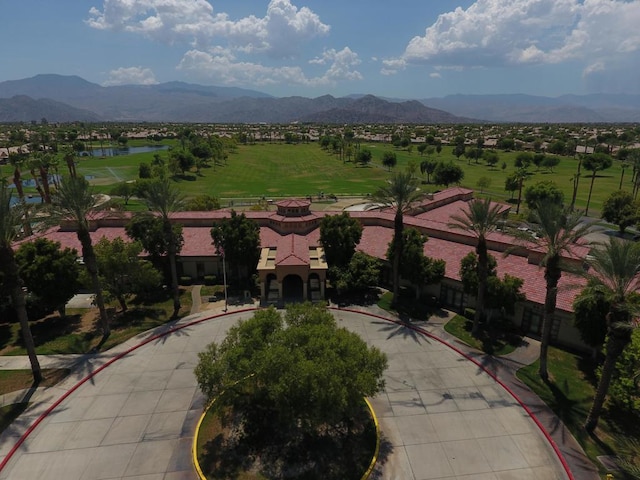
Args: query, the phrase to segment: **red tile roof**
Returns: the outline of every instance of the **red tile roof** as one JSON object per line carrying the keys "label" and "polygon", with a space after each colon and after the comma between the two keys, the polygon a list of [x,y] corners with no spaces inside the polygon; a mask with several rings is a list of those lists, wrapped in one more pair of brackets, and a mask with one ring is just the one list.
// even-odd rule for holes
{"label": "red tile roof", "polygon": [[294,234],[290,234],[280,238],[277,248],[275,263],[277,265],[286,265],[290,266],[297,265],[310,265],[309,244],[305,236]]}

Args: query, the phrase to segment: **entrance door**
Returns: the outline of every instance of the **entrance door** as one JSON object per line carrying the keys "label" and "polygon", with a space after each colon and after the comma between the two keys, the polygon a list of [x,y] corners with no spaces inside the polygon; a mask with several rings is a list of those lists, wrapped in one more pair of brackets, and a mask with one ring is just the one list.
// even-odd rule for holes
{"label": "entrance door", "polygon": [[303,294],[303,281],[300,276],[291,274],[286,276],[283,280],[283,299],[285,304],[288,303],[300,302],[304,301]]}

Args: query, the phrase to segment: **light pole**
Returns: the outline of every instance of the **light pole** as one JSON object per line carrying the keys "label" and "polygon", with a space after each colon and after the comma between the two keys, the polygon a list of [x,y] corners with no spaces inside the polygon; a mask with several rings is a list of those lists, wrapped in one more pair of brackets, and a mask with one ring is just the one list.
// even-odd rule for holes
{"label": "light pole", "polygon": [[225,301],[224,310],[222,310],[226,313],[227,312],[228,304],[227,289],[226,270],[225,255],[223,250],[222,252],[223,276],[224,292],[224,297]]}

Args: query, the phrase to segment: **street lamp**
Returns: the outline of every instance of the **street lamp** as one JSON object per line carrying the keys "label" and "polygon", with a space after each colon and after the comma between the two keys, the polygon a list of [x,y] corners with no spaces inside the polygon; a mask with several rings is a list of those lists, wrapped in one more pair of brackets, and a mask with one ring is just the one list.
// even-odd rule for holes
{"label": "street lamp", "polygon": [[224,295],[225,302],[224,309],[225,310],[223,310],[226,314],[228,306],[227,287],[226,270],[225,255],[223,250],[222,254],[223,272]]}

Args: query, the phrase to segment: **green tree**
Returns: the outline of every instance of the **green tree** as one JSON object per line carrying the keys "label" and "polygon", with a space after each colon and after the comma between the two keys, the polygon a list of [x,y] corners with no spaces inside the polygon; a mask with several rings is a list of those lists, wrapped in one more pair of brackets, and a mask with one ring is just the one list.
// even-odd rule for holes
{"label": "green tree", "polygon": [[17,239],[22,224],[23,208],[20,204],[12,207],[11,194],[6,181],[0,181],[0,270],[2,271],[3,287],[9,294],[12,305],[18,317],[23,340],[29,359],[33,377],[36,384],[42,380],[41,368],[35,350],[35,346],[30,327],[28,317],[22,279],[20,278],[18,265],[16,261],[13,249],[13,242]]}
{"label": "green tree", "polygon": [[147,293],[159,287],[161,283],[161,276],[151,263],[141,258],[142,246],[139,242],[125,242],[120,238],[116,238],[111,241],[104,237],[95,244],[95,250],[101,282],[105,291],[106,296],[117,300],[123,312],[127,310],[127,299],[135,295]]}
{"label": "green tree", "polygon": [[487,243],[487,236],[496,230],[502,221],[503,217],[500,204],[494,204],[488,199],[473,199],[460,214],[450,216],[453,221],[448,225],[452,228],[462,230],[476,237],[476,252],[478,256],[478,288],[476,296],[476,308],[472,330],[472,335],[477,336],[479,329],[480,321],[484,313],[489,267],[489,257]]}
{"label": "green tree", "polygon": [[574,318],[574,324],[580,333],[582,341],[595,349],[601,348],[605,341],[607,332],[606,323],[601,320],[606,317],[610,307],[610,303],[604,293],[596,285],[589,283],[575,298],[573,302]]}
{"label": "green tree", "polygon": [[211,236],[216,249],[225,259],[232,268],[236,270],[238,280],[243,279],[243,271],[247,279],[250,278],[257,266],[260,256],[260,232],[258,224],[253,220],[247,218],[244,213],[238,214],[232,210],[230,218],[224,218],[211,229]]}
{"label": "green tree", "polygon": [[431,159],[427,159],[420,162],[420,172],[427,175],[427,183],[431,183],[431,176],[434,172],[438,164],[436,160]]}
{"label": "green tree", "polygon": [[191,198],[186,201],[184,206],[184,210],[189,211],[210,211],[217,210],[221,208],[219,199],[213,196],[204,194]]}
{"label": "green tree", "polygon": [[335,266],[341,268],[347,266],[354,254],[362,235],[362,226],[357,220],[352,218],[346,211],[339,215],[325,215],[320,222],[320,241],[324,249],[327,262],[330,266]]}
{"label": "green tree", "polygon": [[[416,228],[406,228],[403,232],[403,249],[401,250],[400,271],[400,275],[411,282],[415,286],[416,298],[419,298],[422,286],[440,282],[444,278],[445,270],[445,261],[438,259],[433,259],[424,255],[424,243],[428,240],[428,236],[421,234]],[[395,247],[393,239],[388,246],[387,257],[392,264],[394,260],[393,257],[398,250]]]}
{"label": "green tree", "polygon": [[609,311],[605,319],[607,327],[607,339],[605,344],[606,354],[594,400],[589,413],[585,422],[585,429],[589,432],[593,432],[598,423],[617,361],[631,342],[633,330],[636,325],[634,318],[634,303],[633,299],[640,286],[638,275],[640,274],[640,246],[634,243],[625,241],[615,238],[611,238],[609,243],[592,251],[592,258],[588,261],[594,273],[586,273],[587,277],[592,284],[597,286],[597,290],[603,292],[610,304]]}
{"label": "green tree", "polygon": [[455,157],[459,160],[461,156],[465,154],[466,147],[465,147],[464,143],[457,143],[454,147],[452,152]]}
{"label": "green tree", "polygon": [[506,191],[510,192],[511,196],[510,198],[513,199],[514,192],[518,190],[519,188],[519,180],[516,174],[514,173],[509,175],[508,175],[505,180],[505,191]]}
{"label": "green tree", "polygon": [[[510,314],[514,313],[516,304],[525,300],[525,296],[521,291],[523,284],[523,279],[505,274],[502,280],[497,275],[497,262],[494,256],[488,255],[488,262],[487,287],[485,303],[488,313],[487,318],[489,320],[494,311],[498,311]],[[470,252],[461,260],[460,271],[461,281],[463,285],[464,292],[468,294],[476,294],[479,285],[478,270],[478,257],[475,252]]]}
{"label": "green tree", "polygon": [[485,189],[488,189],[491,185],[492,181],[490,177],[484,176],[482,176],[477,180],[476,185],[480,190],[481,195],[483,193]]}
{"label": "green tree", "polygon": [[528,168],[533,162],[533,155],[530,153],[526,152],[522,152],[517,155],[513,165],[517,168]]}
{"label": "green tree", "polygon": [[110,331],[109,318],[106,311],[101,283],[99,276],[96,258],[90,233],[89,220],[102,208],[98,205],[88,182],[82,177],[69,177],[62,182],[53,196],[52,207],[53,218],[61,219],[65,218],[71,220],[75,223],[77,237],[81,244],[83,261],[90,276],[93,292],[95,296],[95,301],[100,313],[100,322],[104,342],[109,337]]}
{"label": "green tree", "polygon": [[588,171],[592,172],[589,193],[585,211],[585,215],[588,215],[592,192],[597,172],[602,171],[612,166],[613,160],[609,155],[602,153],[594,153],[583,158],[582,165]]}
{"label": "green tree", "polygon": [[539,373],[542,379],[548,380],[547,357],[557,300],[558,284],[561,277],[563,264],[562,255],[571,255],[573,247],[588,234],[588,225],[581,222],[580,212],[572,212],[557,203],[552,199],[546,198],[536,204],[531,211],[531,221],[528,228],[534,233],[531,237],[527,236],[527,240],[532,241],[544,254],[540,264],[544,269],[544,276],[546,284],[546,289],[539,360],[540,364]]}
{"label": "green tree", "polygon": [[173,299],[173,317],[177,317],[180,309],[180,296],[178,284],[177,265],[176,265],[181,245],[175,235],[171,220],[172,213],[182,210],[184,203],[182,194],[172,185],[168,179],[157,179],[148,183],[143,199],[149,210],[156,213],[162,221],[162,230],[165,242],[171,277],[171,288]]}
{"label": "green tree", "polygon": [[435,169],[433,177],[434,183],[448,187],[452,184],[457,184],[461,182],[464,177],[464,170],[459,166],[452,163],[439,162]]}
{"label": "green tree", "polygon": [[553,181],[546,180],[544,181],[540,181],[527,187],[524,192],[525,202],[529,210],[534,209],[538,203],[548,200],[559,205],[562,205],[564,200],[564,194]]}
{"label": "green tree", "polygon": [[627,227],[637,224],[640,220],[640,204],[636,201],[631,193],[623,190],[618,190],[613,192],[606,198],[602,208],[602,218],[611,223],[618,225],[620,234],[624,234]]}
{"label": "green tree", "polygon": [[169,169],[173,175],[177,175],[181,174],[183,175],[191,169],[195,164],[195,158],[191,152],[178,150],[172,150],[169,157]]}
{"label": "green tree", "polygon": [[74,295],[80,287],[78,277],[80,268],[77,259],[77,251],[67,248],[61,250],[59,242],[54,242],[44,238],[38,238],[33,241],[23,243],[15,253],[15,259],[19,267],[19,275],[30,294],[34,296],[36,303],[46,311],[57,310],[62,317],[65,313],[65,305]]}
{"label": "green tree", "polygon": [[[478,272],[478,255],[472,251],[462,258],[459,272],[463,289],[466,294],[477,294],[479,285]],[[487,277],[497,277],[497,262],[494,256],[489,254],[488,256]]]}
{"label": "green tree", "polygon": [[397,157],[395,153],[396,152],[387,151],[383,153],[382,163],[388,170],[389,171],[394,167],[397,165]]}
{"label": "green tree", "polygon": [[119,197],[123,198],[125,205],[129,205],[128,204],[129,199],[133,196],[135,192],[135,188],[133,184],[128,182],[120,182],[111,188],[110,195]]}
{"label": "green tree", "polygon": [[544,156],[544,157],[541,162],[541,166],[544,168],[548,169],[552,174],[553,172],[553,168],[557,166],[560,162],[560,158],[557,156],[552,155],[548,156]]}
{"label": "green tree", "polygon": [[491,168],[495,167],[495,165],[497,165],[499,161],[499,156],[497,152],[493,150],[484,150],[482,154],[482,157],[487,165]]}
{"label": "green tree", "polygon": [[336,289],[339,293],[350,292],[360,292],[365,291],[371,287],[377,285],[379,281],[381,265],[379,259],[368,255],[362,252],[355,252],[347,266],[342,268],[333,268],[332,276],[335,282]]}
{"label": "green tree", "polygon": [[396,306],[397,304],[399,290],[401,261],[401,253],[404,247],[403,242],[404,218],[404,214],[409,211],[414,202],[418,201],[423,195],[418,189],[418,183],[414,176],[409,172],[398,172],[393,175],[386,185],[380,188],[373,194],[372,199],[394,210],[394,232],[393,241],[398,253],[393,255],[392,272],[393,293],[392,302],[392,306]]}
{"label": "green tree", "polygon": [[368,149],[363,148],[359,151],[358,152],[356,156],[356,162],[360,164],[362,166],[366,166],[371,162],[372,158],[372,152]]}
{"label": "green tree", "polygon": [[333,316],[322,305],[300,304],[288,307],[284,320],[276,310],[271,308],[256,312],[253,317],[231,328],[225,340],[219,344],[212,343],[200,354],[195,373],[200,388],[209,400],[217,399],[212,408],[224,415],[231,406],[234,415],[242,417],[241,428],[244,435],[254,435],[271,438],[274,432],[301,432],[312,435],[334,430],[336,426],[348,424],[355,411],[360,408],[363,396],[373,396],[384,387],[383,373],[387,365],[387,356],[375,347],[369,347],[360,337],[344,328],[339,328]]}

